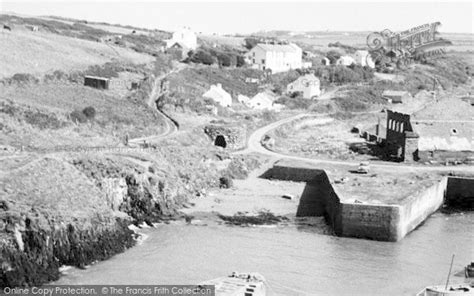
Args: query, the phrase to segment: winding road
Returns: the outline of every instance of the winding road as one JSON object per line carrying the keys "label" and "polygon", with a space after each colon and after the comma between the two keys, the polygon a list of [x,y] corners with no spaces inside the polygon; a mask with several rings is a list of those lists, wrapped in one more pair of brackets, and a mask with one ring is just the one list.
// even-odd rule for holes
{"label": "winding road", "polygon": [[[284,124],[306,117],[314,117],[316,114],[300,114],[274,122],[258,129],[251,134],[248,141],[248,145],[246,149],[241,151],[236,152],[233,154],[246,154],[255,152],[276,158],[293,160],[298,161],[303,161],[309,163],[318,164],[341,165],[355,167],[359,165],[360,161],[331,160],[319,158],[310,158],[288,155],[272,151],[262,146],[261,141],[264,135]],[[474,173],[474,167],[465,165],[457,166],[449,166],[429,165],[396,163],[380,161],[371,162],[370,167],[379,169],[392,171],[395,170],[403,170],[409,172],[439,171],[446,172],[467,172]],[[321,123],[326,122],[328,118],[327,115],[321,115]]]}
{"label": "winding road", "polygon": [[161,82],[168,76],[174,73],[176,73],[186,68],[186,66],[182,64],[178,64],[177,66],[170,71],[159,76],[154,79],[153,88],[149,96],[147,101],[147,105],[155,110],[156,114],[160,116],[165,124],[165,129],[159,134],[144,137],[134,138],[129,140],[129,146],[137,146],[144,143],[152,143],[162,139],[166,137],[170,136],[178,131],[178,127],[176,123],[169,118],[164,112],[156,108],[155,103],[159,96],[163,94],[161,87]]}

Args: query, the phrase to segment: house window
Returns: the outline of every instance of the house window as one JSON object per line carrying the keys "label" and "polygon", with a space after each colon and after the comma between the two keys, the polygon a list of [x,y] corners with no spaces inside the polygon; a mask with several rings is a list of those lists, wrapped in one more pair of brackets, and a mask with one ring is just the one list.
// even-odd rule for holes
{"label": "house window", "polygon": [[451,135],[457,135],[458,133],[457,129],[453,128],[451,130]]}
{"label": "house window", "polygon": [[265,64],[265,59],[262,59],[261,62],[263,64]]}
{"label": "house window", "polygon": [[404,123],[401,123],[400,126],[400,127],[401,130],[399,131],[404,132]]}
{"label": "house window", "polygon": [[255,52],[253,52],[253,57],[255,57]]}
{"label": "house window", "polygon": [[255,63],[255,59],[253,59],[252,62]]}

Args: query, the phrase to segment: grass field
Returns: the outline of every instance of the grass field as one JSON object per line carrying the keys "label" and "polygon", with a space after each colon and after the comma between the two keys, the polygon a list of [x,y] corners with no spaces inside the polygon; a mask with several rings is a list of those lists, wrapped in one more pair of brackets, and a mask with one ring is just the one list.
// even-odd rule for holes
{"label": "grass field", "polygon": [[2,66],[0,69],[0,78],[10,77],[17,73],[28,73],[36,75],[40,75],[53,70],[61,70],[65,71],[80,70],[84,69],[91,65],[103,64],[110,61],[117,60],[124,62],[138,64],[148,63],[154,60],[152,56],[138,53],[128,49],[109,45],[102,43],[67,37],[56,34],[44,32],[32,32],[21,28],[17,28],[12,31],[4,31],[0,36],[0,63]]}
{"label": "grass field", "polygon": [[[46,83],[22,86],[18,85],[0,87],[0,103],[7,104],[0,111],[0,115],[3,124],[1,136],[4,142],[17,147],[21,145],[30,146],[34,148],[51,148],[55,146],[98,146],[119,144],[127,134],[131,137],[145,136],[160,133],[164,127],[161,117],[157,116],[151,108],[139,102],[135,102],[125,97],[116,97],[112,91],[102,91],[75,84]],[[75,110],[80,111],[89,106],[93,107],[96,111],[95,119],[91,123],[75,125],[68,116]]]}

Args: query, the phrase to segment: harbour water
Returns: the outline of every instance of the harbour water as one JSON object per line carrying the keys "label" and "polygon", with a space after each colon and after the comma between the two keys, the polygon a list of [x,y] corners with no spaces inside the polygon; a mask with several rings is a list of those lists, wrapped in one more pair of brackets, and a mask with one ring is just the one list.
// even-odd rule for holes
{"label": "harbour water", "polygon": [[[55,284],[193,284],[228,274],[234,271],[244,272],[248,271],[261,273],[267,279],[273,295],[413,295],[427,285],[445,284],[452,254],[456,254],[452,274],[461,271],[466,264],[474,259],[474,212],[459,214],[434,213],[426,222],[400,242],[394,243],[335,237],[326,233],[323,220],[317,226],[302,226],[292,225],[273,227],[241,227],[211,224],[207,226],[176,224],[165,224],[143,231],[148,237],[143,243],[109,260],[96,264],[85,270],[71,269]],[[464,282],[465,278],[452,276],[452,282]]]}

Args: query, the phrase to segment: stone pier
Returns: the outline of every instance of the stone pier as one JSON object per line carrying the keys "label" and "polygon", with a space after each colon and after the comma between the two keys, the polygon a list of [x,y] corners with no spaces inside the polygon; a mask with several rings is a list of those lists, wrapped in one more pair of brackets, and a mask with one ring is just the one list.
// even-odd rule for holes
{"label": "stone pier", "polygon": [[467,178],[445,177],[440,176],[417,187],[415,182],[410,193],[399,198],[388,201],[383,199],[384,193],[388,190],[397,190],[396,185],[391,188],[383,187],[378,188],[378,192],[372,192],[371,195],[378,196],[381,200],[372,200],[372,202],[360,201],[351,196],[347,196],[347,192],[338,192],[340,187],[334,185],[324,170],[318,168],[314,165],[302,162],[279,161],[268,171],[262,177],[266,178],[302,182],[306,182],[306,186],[301,196],[297,212],[297,217],[312,216],[325,216],[326,220],[333,228],[337,236],[361,238],[383,241],[399,241],[418,226],[445,203],[468,205],[472,208],[474,195],[474,179]]}

